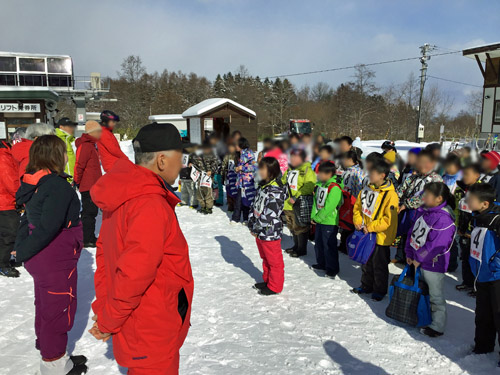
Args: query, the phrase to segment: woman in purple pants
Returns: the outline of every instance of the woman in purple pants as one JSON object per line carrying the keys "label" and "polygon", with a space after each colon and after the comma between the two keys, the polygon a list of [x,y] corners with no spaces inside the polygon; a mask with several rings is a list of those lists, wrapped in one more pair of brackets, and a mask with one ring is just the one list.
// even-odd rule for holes
{"label": "woman in purple pants", "polygon": [[73,325],[77,304],[76,296],[77,288],[77,264],[82,247],[83,234],[80,219],[80,203],[77,195],[66,179],[63,173],[67,161],[66,144],[55,135],[48,135],[37,138],[30,149],[30,160],[16,196],[17,203],[25,208],[14,250],[17,261],[22,261],[34,280],[35,298],[35,317],[36,347],[41,353],[40,371],[42,375],[76,375],[86,373],[85,356],[67,356],[66,351],[68,337],[67,333]]}

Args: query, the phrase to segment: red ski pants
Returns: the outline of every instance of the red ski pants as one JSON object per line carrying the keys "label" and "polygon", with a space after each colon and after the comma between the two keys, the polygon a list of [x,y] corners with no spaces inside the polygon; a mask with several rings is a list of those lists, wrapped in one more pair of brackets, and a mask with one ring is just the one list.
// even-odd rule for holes
{"label": "red ski pants", "polygon": [[281,240],[269,241],[265,241],[257,238],[256,241],[260,256],[263,261],[263,279],[267,284],[268,288],[277,293],[279,293],[283,290],[284,278],[284,265],[281,244]]}

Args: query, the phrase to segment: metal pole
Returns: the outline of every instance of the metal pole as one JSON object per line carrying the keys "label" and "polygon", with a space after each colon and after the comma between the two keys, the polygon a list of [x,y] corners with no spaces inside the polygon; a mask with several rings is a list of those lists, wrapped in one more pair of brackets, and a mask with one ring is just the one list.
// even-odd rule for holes
{"label": "metal pole", "polygon": [[416,134],[416,142],[420,144],[419,133],[419,128],[421,120],[421,111],[423,99],[423,95],[426,78],[426,74],[428,66],[427,61],[431,59],[427,54],[436,47],[430,45],[427,43],[420,47],[422,56],[420,59],[421,65],[422,65],[420,70],[421,74],[420,75],[420,92],[418,109],[417,113]]}

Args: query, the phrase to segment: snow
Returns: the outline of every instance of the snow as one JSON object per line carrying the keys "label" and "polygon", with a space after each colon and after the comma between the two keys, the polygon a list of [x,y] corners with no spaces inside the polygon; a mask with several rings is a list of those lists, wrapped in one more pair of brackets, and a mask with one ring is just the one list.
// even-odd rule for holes
{"label": "snow", "polygon": [[214,109],[226,104],[230,104],[238,108],[253,117],[256,117],[256,113],[252,110],[230,99],[224,98],[210,98],[212,99],[207,99],[189,108],[181,114],[184,118],[193,117],[199,117],[208,112]]}
{"label": "snow", "polygon": [[[254,239],[242,225],[231,226],[226,212],[217,208],[211,217],[201,215],[186,207],[179,207],[176,212],[189,245],[195,285],[191,329],[180,354],[180,374],[199,375],[219,375],[292,374],[303,375],[334,374],[487,374],[500,373],[496,366],[498,354],[474,356],[469,354],[473,343],[475,300],[455,290],[460,270],[446,276],[445,291],[448,302],[448,325],[444,336],[433,340],[421,335],[418,330],[395,322],[384,316],[388,301],[374,302],[350,293],[350,289],[359,285],[361,270],[359,265],[340,254],[341,271],[337,280],[330,280],[317,274],[308,267],[314,262],[313,244],[309,243],[309,255],[302,259],[285,258],[285,287],[282,295],[266,297],[260,296],[250,287],[261,278],[261,265]],[[34,331],[33,280],[25,270],[21,269],[22,276],[18,279],[0,278],[0,314],[4,327],[0,334],[0,375],[34,374],[38,366],[39,356],[34,347]],[[86,355],[89,359],[90,375],[117,375],[127,373],[113,360],[112,343],[97,342],[87,331],[92,325],[91,303],[94,297],[93,274],[95,267],[95,249],[84,249],[78,265],[78,310],[69,341],[69,352]],[[121,142],[125,153],[132,155],[130,142]],[[285,234],[283,247],[291,245],[290,236]],[[391,265],[391,274],[399,274],[401,270]]]}

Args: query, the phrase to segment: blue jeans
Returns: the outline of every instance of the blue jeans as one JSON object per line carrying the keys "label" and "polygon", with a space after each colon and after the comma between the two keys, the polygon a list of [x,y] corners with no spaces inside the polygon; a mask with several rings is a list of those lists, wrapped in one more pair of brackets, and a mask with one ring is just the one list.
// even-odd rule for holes
{"label": "blue jeans", "polygon": [[333,225],[328,225],[316,224],[315,239],[315,248],[317,264],[326,269],[327,272],[336,275],[339,273],[339,258],[337,246],[337,239],[338,227]]}

